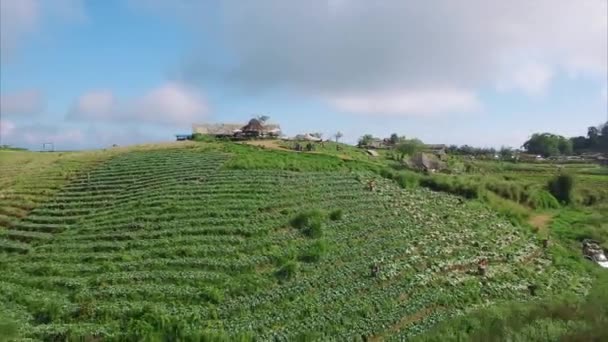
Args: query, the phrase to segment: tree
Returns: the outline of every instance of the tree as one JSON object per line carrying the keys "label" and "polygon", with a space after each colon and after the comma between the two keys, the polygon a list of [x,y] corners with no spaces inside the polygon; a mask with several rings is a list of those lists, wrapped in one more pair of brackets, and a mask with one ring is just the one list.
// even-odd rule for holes
{"label": "tree", "polygon": [[592,126],[588,128],[588,140],[589,140],[588,144],[590,148],[593,148],[598,146],[599,142],[599,138],[600,132],[597,127]]}
{"label": "tree", "polygon": [[574,186],[574,177],[570,175],[566,174],[560,174],[553,179],[548,182],[548,188],[550,193],[559,201],[566,204],[570,204],[573,200]]}
{"label": "tree", "polygon": [[392,135],[391,133],[389,140],[391,144],[395,146],[399,143],[400,139],[400,137],[396,134],[398,133],[393,133]]}
{"label": "tree", "polygon": [[262,123],[263,123],[267,122],[270,118],[269,116],[265,115],[258,115],[257,118],[257,120],[261,122]]}
{"label": "tree", "polygon": [[365,134],[359,139],[358,144],[359,147],[363,147],[369,144],[375,138],[370,134]]}
{"label": "tree", "polygon": [[570,139],[574,151],[578,151],[583,150],[588,148],[588,141],[586,137],[582,136],[577,136],[579,137],[574,137]]}
{"label": "tree", "polygon": [[502,160],[508,160],[512,159],[513,154],[514,154],[512,149],[509,147],[503,147],[505,146],[501,147],[499,154]]}
{"label": "tree", "polygon": [[529,140],[525,142],[523,146],[529,153],[538,154],[546,157],[558,155],[564,151],[564,153],[572,153],[572,147],[571,143],[567,143],[568,140],[564,137],[548,133],[535,133]]}
{"label": "tree", "polygon": [[317,132],[313,133],[312,132],[311,136],[321,139],[322,139],[323,133]]}
{"label": "tree", "polygon": [[410,155],[410,156],[414,154],[422,149],[424,145],[421,140],[415,139],[411,139],[409,140],[405,139],[400,142],[397,146],[397,150],[401,155],[400,157],[402,161],[404,159],[406,155]]}
{"label": "tree", "polygon": [[342,132],[339,131],[334,134],[334,136],[337,144],[339,142],[339,138],[340,140],[343,136]]}
{"label": "tree", "polygon": [[571,155],[573,151],[573,144],[570,140],[560,136],[558,141],[558,147],[560,154],[565,155]]}

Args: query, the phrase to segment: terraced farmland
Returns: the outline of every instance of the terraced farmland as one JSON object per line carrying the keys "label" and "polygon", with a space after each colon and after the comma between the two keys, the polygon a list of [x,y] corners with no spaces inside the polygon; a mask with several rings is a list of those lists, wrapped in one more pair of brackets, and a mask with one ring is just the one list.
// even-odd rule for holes
{"label": "terraced farmland", "polygon": [[[370,172],[299,172],[275,170],[229,169],[231,154],[195,149],[169,149],[118,154],[77,176],[22,216],[12,218],[1,237],[5,253],[0,255],[0,310],[16,325],[21,338],[54,339],[97,337],[108,340],[173,339],[227,339],[292,340],[296,338],[354,340],[402,339],[425,331],[437,322],[479,306],[507,299],[531,299],[527,285],[536,284],[540,296],[561,292],[585,292],[590,280],[556,269],[535,237],[479,204],[423,189],[404,190]],[[290,220],[299,213],[317,208],[327,213],[341,209],[342,217],[325,220],[321,236],[312,238],[290,226]],[[475,274],[478,259],[487,258],[491,264],[484,278]],[[377,277],[370,276],[371,264],[381,265]],[[369,192],[367,181],[376,178],[377,187]],[[8,175],[2,174],[0,182],[8,182]]]}

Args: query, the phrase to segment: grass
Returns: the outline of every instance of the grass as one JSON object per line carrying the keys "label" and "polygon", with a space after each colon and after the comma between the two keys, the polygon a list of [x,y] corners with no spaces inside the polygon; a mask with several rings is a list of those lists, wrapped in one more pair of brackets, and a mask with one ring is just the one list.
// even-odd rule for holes
{"label": "grass", "polygon": [[[573,207],[557,211],[549,232],[557,243],[548,250],[542,248],[538,236],[514,217],[524,217],[534,211],[521,200],[534,189],[517,180],[505,180],[492,191],[480,176],[424,175],[391,169],[380,160],[346,159],[333,155],[272,150],[238,144],[215,142],[190,142],[184,144],[59,155],[21,152],[5,159],[8,171],[0,174],[5,193],[36,197],[26,209],[19,212],[21,200],[2,202],[2,215],[7,217],[0,239],[5,245],[0,260],[0,312],[8,316],[1,327],[19,337],[43,340],[97,339],[110,340],[291,340],[302,338],[349,340],[364,338],[406,339],[430,332],[437,323],[450,324],[451,319],[485,306],[522,300],[552,301],[555,296],[570,296],[574,302],[588,293],[595,275],[591,265],[572,252],[578,238],[604,234],[605,227],[596,224],[605,218]],[[489,259],[489,270],[483,280],[475,272],[479,259]],[[537,296],[530,295],[524,287],[532,283],[540,287]],[[371,264],[381,267],[376,277],[369,276]],[[454,195],[475,191],[470,201]],[[574,233],[572,226],[583,223],[584,231]],[[546,193],[538,192],[536,202],[546,201]],[[72,172],[68,178],[55,177],[68,169]],[[35,175],[51,176],[35,180]]]}

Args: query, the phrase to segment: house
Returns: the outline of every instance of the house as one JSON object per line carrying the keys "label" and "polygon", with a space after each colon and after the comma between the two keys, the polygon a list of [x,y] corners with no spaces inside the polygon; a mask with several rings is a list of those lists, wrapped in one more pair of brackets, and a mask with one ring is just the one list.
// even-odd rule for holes
{"label": "house", "polygon": [[175,136],[177,141],[181,141],[192,140],[193,138],[192,134],[176,134]]}
{"label": "house", "polygon": [[374,138],[370,140],[364,147],[368,148],[377,149],[387,148],[389,146],[385,145],[384,140],[378,138]]}
{"label": "house", "polygon": [[433,154],[438,158],[441,160],[445,160],[447,157],[447,146],[444,144],[425,144],[423,150],[428,153]]}
{"label": "house", "polygon": [[193,133],[197,134],[196,133],[218,137],[234,137],[235,134],[240,131],[243,126],[241,124],[225,123],[218,123],[216,124],[193,124],[192,129]]}
{"label": "house", "polygon": [[281,127],[277,124],[266,124],[257,119],[251,119],[246,125],[231,123],[201,124],[193,124],[192,127],[193,133],[197,133],[216,137],[235,138],[266,137],[277,137],[281,135]]}
{"label": "house", "polygon": [[251,137],[277,137],[281,135],[281,130],[279,125],[275,124],[264,124],[259,120],[254,118],[249,121],[247,125],[243,126],[240,130],[236,135],[238,136]]}

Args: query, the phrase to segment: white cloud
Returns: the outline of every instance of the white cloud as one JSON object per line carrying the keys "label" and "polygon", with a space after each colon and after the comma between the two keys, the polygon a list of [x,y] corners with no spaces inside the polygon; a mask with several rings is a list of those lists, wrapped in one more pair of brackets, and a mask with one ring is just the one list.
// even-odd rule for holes
{"label": "white cloud", "polygon": [[3,62],[10,59],[13,55],[16,49],[21,45],[24,38],[40,29],[46,19],[55,17],[65,21],[79,21],[85,19],[84,8],[82,0],[55,0],[51,1],[37,0],[0,0],[0,56]]}
{"label": "white cloud", "polygon": [[126,121],[175,125],[189,124],[198,120],[207,115],[209,111],[207,103],[203,97],[194,89],[179,83],[169,82],[151,90],[141,96],[123,101],[117,99],[109,90],[93,91],[82,95],[76,102],[68,113],[68,119],[83,121],[95,121],[118,122]]}
{"label": "white cloud", "polygon": [[15,128],[15,124],[13,122],[6,120],[0,120],[0,138],[5,139],[11,136]]}
{"label": "white cloud", "polygon": [[3,58],[16,47],[21,37],[33,31],[37,26],[40,13],[39,3],[35,0],[2,0],[0,3],[0,48]]}
{"label": "white cloud", "polygon": [[509,74],[503,76],[498,82],[497,86],[499,90],[520,90],[529,95],[538,95],[544,93],[550,82],[553,76],[553,71],[546,65],[535,63],[531,63],[509,71]]}
{"label": "white cloud", "polygon": [[56,148],[69,145],[74,146],[83,144],[86,140],[87,136],[83,133],[81,129],[73,127],[60,127],[49,125],[37,124],[18,125],[4,119],[1,123],[2,143],[15,146],[32,148],[37,149],[41,147],[43,143],[51,142],[55,144]]}
{"label": "white cloud", "polygon": [[[228,67],[224,60],[213,61],[211,56],[194,56],[192,62],[184,66],[184,76],[188,81],[206,83],[213,81],[226,82],[238,89],[251,92],[280,87],[323,99],[332,104],[344,94],[357,94],[361,99],[349,99],[348,103],[356,102],[367,103],[378,94],[406,92],[415,96],[420,88],[439,93],[447,88],[466,93],[478,91],[487,86],[496,85],[534,95],[541,94],[550,84],[556,73],[565,72],[573,77],[605,78],[608,46],[607,0],[537,0],[489,1],[485,0],[383,1],[306,1],[290,2],[269,0],[252,2],[222,2],[220,20],[222,47],[227,47],[237,60]],[[189,2],[190,6],[176,5],[172,8],[199,23],[201,30],[208,30],[207,12]],[[456,101],[456,108],[444,107],[448,111],[458,110],[461,102]],[[162,13],[167,13],[171,7],[165,2]]]}
{"label": "white cloud", "polygon": [[111,116],[118,116],[119,114],[114,112],[117,111],[114,97],[112,92],[104,90],[98,90],[86,93],[79,97],[73,107],[69,115],[74,118],[93,120],[103,120]]}
{"label": "white cloud", "polygon": [[40,114],[45,110],[46,104],[45,96],[40,90],[34,89],[25,90],[0,94],[0,114],[3,116],[31,116]]}
{"label": "white cloud", "polygon": [[355,113],[392,114],[420,116],[454,112],[468,112],[477,110],[480,106],[477,97],[474,93],[455,89],[445,89],[441,90],[419,91],[412,91],[406,90],[401,92],[357,95],[340,96],[330,99],[329,103],[339,110]]}

